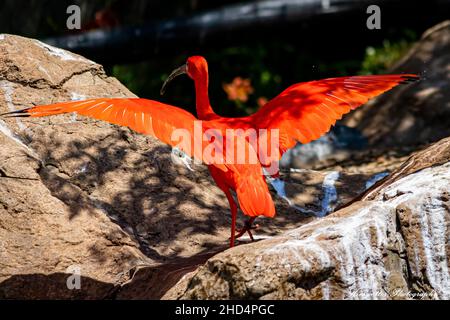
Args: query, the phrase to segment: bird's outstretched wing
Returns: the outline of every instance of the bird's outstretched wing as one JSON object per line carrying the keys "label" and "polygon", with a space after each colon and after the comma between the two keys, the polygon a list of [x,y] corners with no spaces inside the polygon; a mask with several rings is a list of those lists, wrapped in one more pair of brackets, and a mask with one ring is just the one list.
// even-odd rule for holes
{"label": "bird's outstretched wing", "polygon": [[[202,136],[195,138],[195,122],[201,123],[192,114],[183,109],[151,100],[138,98],[100,98],[78,101],[72,101],[34,107],[7,113],[6,115],[12,117],[41,117],[74,112],[89,117],[122,126],[126,126],[139,133],[150,135],[155,137],[165,143],[179,148],[188,155],[208,164],[213,164],[225,171],[227,171],[226,167],[222,164],[214,163],[214,159],[207,154],[202,152],[208,141],[203,141]],[[185,141],[181,144],[179,143],[183,133],[186,133],[190,141]],[[197,148],[193,147],[195,143],[194,139],[200,140],[201,146]],[[175,130],[182,130],[174,135]],[[219,148],[216,149],[221,152]]]}
{"label": "bird's outstretched wing", "polygon": [[[275,213],[274,206],[265,181],[261,176],[262,170],[259,162],[251,163],[236,163],[232,161],[217,162],[220,158],[227,160],[227,155],[232,160],[234,155],[229,155],[232,150],[225,149],[220,140],[225,138],[223,131],[212,123],[196,119],[191,113],[179,108],[147,99],[107,98],[73,101],[34,107],[4,114],[11,117],[41,117],[73,112],[93,118],[106,121],[117,125],[126,126],[137,132],[153,136],[165,143],[179,148],[190,156],[214,166],[225,172],[231,171],[231,174],[241,177],[236,190],[240,204],[244,213],[251,216],[264,215],[272,217]],[[177,139],[173,139],[173,132],[177,129],[186,130],[190,135],[191,148],[183,148],[183,144],[179,144]],[[211,140],[206,132],[210,129],[215,130],[216,136]],[[202,126],[200,130],[201,136],[195,136],[196,125],[200,125],[200,121]],[[249,153],[254,151],[244,139],[245,148]],[[202,140],[200,148],[195,148],[194,144],[198,142],[198,138]],[[204,152],[205,147],[213,148],[214,152]],[[204,133],[207,139],[203,140]]]}
{"label": "bird's outstretched wing", "polygon": [[253,126],[258,129],[279,129],[279,154],[270,156],[277,161],[286,150],[294,146],[297,141],[305,144],[318,138],[330,130],[331,126],[345,114],[365,103],[370,99],[402,83],[414,82],[420,78],[416,75],[410,74],[400,74],[396,75],[375,75],[340,77],[295,84],[285,90],[250,117]]}

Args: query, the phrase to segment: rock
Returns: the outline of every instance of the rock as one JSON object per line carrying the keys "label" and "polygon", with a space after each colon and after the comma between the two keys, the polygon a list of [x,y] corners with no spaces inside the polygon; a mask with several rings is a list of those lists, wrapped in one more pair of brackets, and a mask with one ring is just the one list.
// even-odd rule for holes
{"label": "rock", "polygon": [[[427,298],[448,298],[448,194],[444,191],[448,178],[448,143],[440,142],[423,153],[418,153],[397,171],[378,183],[356,202],[351,201],[383,176],[400,165],[399,156],[391,161],[388,154],[362,166],[350,163],[344,170],[339,164],[325,171],[295,170],[284,173],[285,193],[294,206],[274,195],[277,211],[276,219],[259,219],[258,238],[265,240],[227,250],[230,222],[227,200],[212,181],[204,166],[194,166],[195,173],[172,163],[170,148],[151,138],[106,123],[72,115],[62,115],[54,117],[0,120],[0,298],[154,299],[161,298],[293,298],[376,297],[378,288],[386,289],[392,299],[409,290],[415,294],[427,294]],[[107,76],[101,66],[80,56],[42,44],[38,41],[10,35],[0,35],[0,113],[40,104],[94,97],[133,97],[131,93],[115,79]],[[323,215],[336,207],[344,208],[324,219],[304,215],[298,211]],[[69,289],[77,286],[78,274],[81,280],[81,289]]]}
{"label": "rock", "polygon": [[409,53],[386,73],[419,73],[423,79],[417,84],[401,87],[386,93],[368,103],[365,107],[355,110],[346,117],[344,123],[359,130],[368,138],[369,144],[373,147],[396,147],[415,146],[436,141],[450,135],[450,88],[448,84],[448,76],[450,68],[450,21],[446,21],[426,31],[419,42],[411,49]]}
{"label": "rock", "polygon": [[353,200],[372,200],[379,196],[384,188],[401,178],[407,175],[432,166],[441,165],[449,161],[450,157],[450,137],[441,140],[438,142],[431,145],[423,150],[416,152],[403,163],[398,169],[394,170],[388,178],[380,181],[375,187],[371,188]]}
{"label": "rock", "polygon": [[[192,175],[182,168],[172,167],[169,158],[171,149],[151,138],[136,135],[127,129],[72,115],[64,115],[50,118],[0,120],[1,139],[0,160],[0,298],[112,298],[122,282],[130,283],[131,271],[143,265],[153,265],[183,255],[187,256],[203,251],[214,230],[228,231],[227,210],[219,190],[213,186],[203,170]],[[131,93],[115,79],[107,76],[101,66],[74,54],[45,45],[37,41],[4,34],[0,41],[0,110],[4,112],[39,104],[101,96],[134,97]],[[66,281],[75,269],[81,272],[81,290],[67,290]],[[214,243],[225,243],[227,238],[220,234],[212,237]]]}
{"label": "rock", "polygon": [[315,168],[318,166],[326,164],[329,160],[334,161],[344,160],[350,158],[355,151],[363,150],[366,146],[366,139],[358,130],[341,125],[338,121],[327,134],[307,144],[296,143],[297,145],[285,153],[280,161],[280,166],[284,168],[300,168],[304,169]]}
{"label": "rock", "polygon": [[[68,168],[59,166],[58,152],[70,148],[85,159],[74,160],[71,154],[66,154],[68,161],[63,163],[67,166],[95,163],[89,156],[95,151],[83,150],[83,143],[76,144],[76,138],[70,141],[63,139],[77,130],[82,130],[77,138],[91,144],[88,139],[111,135],[110,142],[114,139],[114,132],[106,126],[94,133],[97,124],[75,121],[70,115],[54,120],[22,121],[18,120],[0,121],[0,241],[0,298],[110,298],[117,284],[127,280],[126,273],[135,265],[149,262],[149,258],[142,253],[137,242],[118,225],[84,192],[75,183],[76,172]],[[102,67],[86,59],[55,48],[48,47],[38,41],[6,35],[0,41],[0,109],[4,112],[35,104],[94,95],[133,96],[130,92],[114,79],[106,76]],[[81,290],[69,290],[66,283],[72,275],[79,272],[81,277]],[[51,143],[58,146],[54,154],[42,143]],[[37,124],[42,123],[51,129],[45,130]],[[78,210],[70,201],[78,201]]]}
{"label": "rock", "polygon": [[[152,138],[136,134],[125,128],[73,115],[61,115],[47,118],[18,119],[0,119],[0,298],[159,298],[174,284],[187,273],[194,270],[211,256],[227,248],[231,220],[227,200],[214,184],[204,166],[194,166],[195,173],[172,163],[169,147]],[[44,44],[38,41],[10,35],[0,35],[0,113],[42,104],[96,97],[131,97],[135,96],[115,79],[107,76],[101,66],[80,56]],[[324,180],[328,173],[309,171],[291,172],[287,177],[287,194],[297,206],[318,212],[345,203],[364,190],[366,181],[371,176],[357,173],[340,175],[336,182],[339,199],[324,200]],[[275,196],[278,215],[277,219],[260,219],[259,238],[270,237],[315,219],[302,214]],[[68,290],[66,283],[78,270],[81,274],[81,290]],[[353,181],[352,187],[348,187],[348,181]]]}
{"label": "rock", "polygon": [[448,187],[450,183],[450,160],[448,145],[450,139],[445,139],[412,157],[403,167],[386,178],[366,197],[322,219],[314,221],[276,237],[227,250],[213,257],[166,293],[162,298],[169,299],[450,299],[450,276],[448,267],[450,258],[450,196]]}

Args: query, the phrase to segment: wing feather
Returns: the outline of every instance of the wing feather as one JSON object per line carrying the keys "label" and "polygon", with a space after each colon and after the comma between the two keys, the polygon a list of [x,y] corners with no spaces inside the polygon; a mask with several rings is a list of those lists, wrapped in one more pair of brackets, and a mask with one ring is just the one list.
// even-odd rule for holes
{"label": "wing feather", "polygon": [[[191,139],[190,144],[191,148],[183,149],[188,155],[208,164],[212,164],[218,167],[223,171],[227,171],[231,166],[218,163],[209,155],[202,152],[204,147],[209,141],[202,141],[202,147],[194,155],[194,125],[195,121],[200,121],[190,113],[183,109],[151,100],[137,98],[133,99],[123,98],[102,98],[82,101],[73,101],[40,106],[30,108],[9,113],[12,116],[20,116],[41,117],[73,112],[89,117],[122,126],[126,126],[139,133],[146,134],[156,137],[163,142],[172,146],[178,146],[179,141],[172,140],[174,130],[179,129],[183,129],[190,134]],[[208,121],[203,121],[201,124],[208,128]],[[219,152],[224,152],[219,148],[215,148]]]}
{"label": "wing feather", "polygon": [[395,75],[384,75],[356,76],[332,78],[296,84],[288,88],[261,108],[258,112],[249,117],[252,124],[256,129],[280,129],[280,157],[288,149],[294,146],[297,141],[305,144],[318,138],[325,134],[343,115],[364,104],[370,99],[400,84],[414,81],[419,79],[418,75],[408,74],[399,74]]}

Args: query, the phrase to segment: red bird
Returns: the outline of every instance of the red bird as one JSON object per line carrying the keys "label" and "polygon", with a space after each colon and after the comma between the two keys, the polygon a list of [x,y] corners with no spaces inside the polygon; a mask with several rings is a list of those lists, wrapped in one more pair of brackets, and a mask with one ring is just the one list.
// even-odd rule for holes
{"label": "red bird", "polygon": [[[263,174],[263,168],[267,169],[280,159],[284,152],[295,145],[297,141],[305,144],[322,136],[345,114],[365,103],[370,99],[400,84],[414,81],[419,79],[418,75],[408,74],[340,77],[294,84],[266,104],[256,113],[246,117],[230,118],[221,117],[214,112],[210,104],[208,94],[208,68],[206,60],[200,56],[193,56],[188,59],[186,64],[172,72],[161,88],[162,94],[167,83],[179,75],[186,74],[195,82],[197,119],[190,113],[177,107],[150,100],[138,98],[103,98],[80,101],[73,101],[29,108],[8,113],[11,117],[40,117],[72,112],[123,126],[127,126],[137,132],[151,135],[174,147],[178,147],[189,156],[207,163],[210,173],[220,189],[224,192],[229,202],[232,217],[230,247],[234,246],[235,239],[247,232],[253,240],[251,231],[254,219],[260,215],[271,217],[275,216],[275,207]],[[226,137],[226,130],[254,130],[257,134],[256,143],[247,137],[239,142],[246,147],[246,152],[257,156],[257,162],[218,161],[215,156],[233,154],[240,148],[239,143],[231,148],[227,139],[225,146],[219,144],[221,140],[206,134],[210,130],[215,130],[221,137]],[[244,214],[250,217],[243,228],[236,234],[237,205],[231,191],[236,193],[239,206]],[[276,150],[262,150],[260,146],[264,139],[270,139],[274,131],[278,136],[278,145]],[[178,128],[190,134],[189,144],[180,145],[172,135]],[[200,149],[195,147],[196,125],[201,120],[201,134],[207,135],[207,141],[201,141]],[[216,147],[215,154],[204,152],[211,143]]]}

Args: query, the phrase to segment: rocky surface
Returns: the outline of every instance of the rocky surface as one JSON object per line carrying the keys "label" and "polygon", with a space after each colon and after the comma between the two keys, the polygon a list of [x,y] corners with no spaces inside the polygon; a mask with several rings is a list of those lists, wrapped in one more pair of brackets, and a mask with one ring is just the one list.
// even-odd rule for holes
{"label": "rocky surface", "polygon": [[313,168],[359,173],[394,171],[389,176],[324,219],[311,222],[277,237],[223,252],[210,259],[202,267],[186,276],[163,297],[169,299],[228,299],[233,298],[258,299],[450,299],[449,265],[450,255],[449,229],[450,213],[449,199],[450,159],[450,138],[444,139],[418,153],[407,156],[419,146],[450,135],[448,120],[449,102],[450,22],[445,22],[425,32],[419,43],[390,72],[415,72],[422,75],[423,81],[416,85],[401,87],[376,99],[347,117],[343,122],[362,131],[371,146],[370,150],[356,151],[340,159],[328,158],[324,161],[313,164]]}
{"label": "rocky surface", "polygon": [[[450,158],[448,153],[450,139],[446,139],[408,160],[409,166],[422,170],[412,173],[403,167],[384,180],[391,183],[381,183],[375,195],[352,204],[322,219],[314,221],[276,237],[228,250],[215,256],[193,273],[171,289],[163,298],[174,299],[450,299],[450,275],[449,271],[450,249]],[[446,159],[444,165],[439,161],[433,162],[437,158]],[[443,152],[437,156],[436,150]]]}
{"label": "rocky surface", "polygon": [[[127,129],[72,115],[62,115],[49,118],[33,119],[0,119],[0,298],[110,298],[115,296],[128,297],[158,298],[187,271],[194,269],[212,255],[227,248],[230,222],[228,204],[221,192],[212,182],[204,167],[197,166],[194,173],[170,162],[170,148],[151,138],[135,134]],[[34,40],[8,35],[0,35],[0,112],[6,112],[40,104],[97,97],[129,97],[134,96],[115,79],[107,76],[101,66],[80,56],[46,45]],[[323,200],[323,182],[326,172],[293,172],[287,179],[287,194],[297,206],[319,211],[328,206]],[[312,220],[289,206],[285,200],[277,199],[278,220],[261,219],[258,235],[265,238]],[[342,174],[335,184],[342,197],[329,204],[330,208],[343,204],[365,189],[365,182],[372,174]],[[74,268],[79,268],[82,276],[82,290],[67,290],[66,281]],[[169,269],[173,270],[167,281],[161,283],[160,278]],[[132,279],[147,279],[146,288],[141,290],[141,282]],[[347,182],[354,176],[355,183],[350,189]]]}
{"label": "rocky surface", "polygon": [[449,84],[450,64],[450,19],[426,31],[419,42],[387,73],[416,73],[421,75],[423,81],[410,86],[404,86],[383,95],[371,101],[363,108],[357,109],[346,117],[345,123],[360,130],[367,138],[372,147],[385,147],[394,148],[410,146],[415,146],[426,143],[433,142],[450,135],[450,88]]}
{"label": "rocky surface", "polygon": [[[94,181],[81,177],[82,165],[95,165],[94,157],[96,148],[92,141],[104,137],[106,143],[117,139],[117,134],[105,125],[77,121],[71,116],[34,122],[16,120],[0,121],[0,233],[0,298],[105,298],[111,295],[115,285],[127,279],[126,272],[136,264],[148,263],[148,258],[139,248],[138,242],[111,219],[75,182],[76,178],[88,183]],[[78,56],[46,46],[39,42],[3,34],[0,41],[0,108],[4,112],[36,104],[100,94],[106,95],[133,96],[130,92],[115,80],[106,76],[101,66]],[[81,272],[83,285],[80,290],[68,290],[66,283],[70,274]],[[59,166],[65,149],[66,160]],[[72,135],[77,131],[82,131],[76,138]],[[55,148],[47,148],[51,143]]]}
{"label": "rocky surface", "polygon": [[[211,298],[301,298],[312,299],[335,298],[377,298],[379,288],[389,293],[380,298],[398,298],[400,294],[393,294],[395,288],[434,298],[448,298],[448,196],[445,185],[448,180],[448,140],[442,141],[404,163],[410,151],[369,152],[355,153],[345,162],[331,162],[317,170],[294,170],[284,172],[285,192],[292,204],[274,195],[278,213],[275,219],[259,219],[258,242],[242,245],[227,251],[230,220],[226,199],[214,184],[203,166],[194,166],[194,172],[172,163],[170,149],[152,138],[135,134],[127,129],[73,115],[36,119],[0,119],[0,298],[158,299]],[[107,76],[101,66],[80,56],[48,46],[34,40],[8,35],[0,35],[0,113],[40,104],[97,97],[130,97],[134,95],[115,79]],[[81,277],[81,289],[69,290],[67,284],[78,271]],[[343,208],[323,220],[300,212],[324,215],[338,206]],[[390,171],[394,172],[365,193],[364,192]]]}

